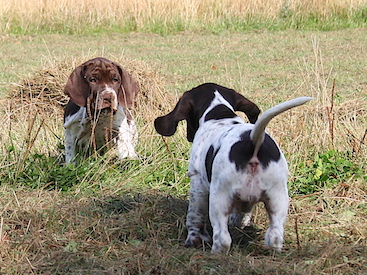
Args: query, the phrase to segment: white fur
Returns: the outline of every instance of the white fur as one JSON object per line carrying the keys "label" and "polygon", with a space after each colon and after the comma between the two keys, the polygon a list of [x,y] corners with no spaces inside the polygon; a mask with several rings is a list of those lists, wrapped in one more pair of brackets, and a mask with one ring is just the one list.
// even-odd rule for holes
{"label": "white fur", "polygon": [[[231,220],[235,220],[233,216],[242,212],[246,215],[242,225],[248,224],[253,206],[260,201],[264,202],[270,219],[270,225],[265,237],[265,244],[271,248],[278,251],[282,250],[284,227],[287,214],[289,201],[287,187],[288,166],[285,158],[281,150],[279,160],[270,162],[265,169],[260,163],[254,171],[248,169],[238,170],[235,165],[229,158],[230,152],[233,145],[240,140],[240,136],[245,132],[251,130],[251,140],[258,150],[264,139],[266,126],[271,119],[278,114],[290,108],[303,104],[312,98],[300,98],[283,103],[270,109],[261,116],[255,124],[245,123],[238,117],[204,121],[205,115],[217,105],[223,104],[233,110],[232,106],[223,98],[219,92],[215,92],[215,97],[199,121],[199,128],[195,135],[190,155],[189,176],[191,180],[190,191],[190,200],[186,223],[188,231],[186,246],[192,246],[202,240],[208,242],[211,238],[205,228],[205,217],[208,213],[213,230],[213,239],[212,252],[223,252],[228,253],[231,245],[231,237],[228,230],[228,224],[231,216]],[[217,152],[212,165],[211,183],[208,179],[205,164],[207,153],[211,145]],[[256,152],[253,157],[253,159],[257,159]]]}
{"label": "white fur", "polygon": [[[91,140],[91,121],[87,114],[87,110],[85,107],[81,107],[76,113],[65,118],[64,129],[65,127],[65,148],[66,154],[65,159],[67,163],[73,162],[77,154],[89,149],[93,148]],[[134,149],[138,139],[136,126],[134,121],[132,119],[129,124],[123,107],[118,104],[116,113],[113,116],[113,120],[112,127],[114,132],[119,134],[114,139],[114,141],[117,145],[119,159],[121,160],[127,157],[135,158],[137,156]],[[105,128],[110,129],[110,112],[102,113],[96,112],[95,121],[97,121],[96,126],[94,130],[97,147],[101,147],[105,142]]]}

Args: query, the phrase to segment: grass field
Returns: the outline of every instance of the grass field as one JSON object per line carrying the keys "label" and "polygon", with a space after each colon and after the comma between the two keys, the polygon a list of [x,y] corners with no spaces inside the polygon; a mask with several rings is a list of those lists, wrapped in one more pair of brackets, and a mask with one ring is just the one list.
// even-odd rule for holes
{"label": "grass field", "polygon": [[0,11],[2,24],[0,30],[2,32],[23,34],[38,33],[93,33],[142,31],[163,34],[188,30],[218,32],[225,30],[246,30],[267,28],[272,29],[286,29],[290,28],[301,29],[318,29],[329,30],[356,27],[366,27],[367,0],[322,0],[318,1],[310,0],[249,0],[245,2],[240,0],[187,0],[176,3],[169,0],[110,0],[106,1],[98,0],[80,0],[76,6],[75,1],[69,0],[56,1],[52,0],[0,0]]}
{"label": "grass field", "polygon": [[[320,1],[248,1],[249,7],[242,7],[244,16],[249,12],[263,16],[263,26],[242,31],[238,28],[219,28],[218,10],[231,19],[241,16],[231,13],[239,10],[240,1],[203,1],[214,5],[199,6],[200,1],[183,1],[173,7],[170,1],[136,1],[136,16],[141,22],[134,32],[122,26],[123,9],[119,5],[133,5],[128,1],[110,1],[115,8],[96,12],[98,1],[81,1],[78,7],[66,0],[56,5],[54,1],[17,1],[6,1],[0,5],[4,23],[0,39],[0,122],[3,126],[0,136],[0,274],[294,274],[365,274],[367,270],[367,164],[366,132],[367,128],[366,50],[367,38],[362,19],[354,16],[363,10],[365,1]],[[276,255],[262,247],[268,220],[262,205],[256,207],[251,226],[244,231],[233,230],[233,246],[229,255],[213,255],[209,246],[189,249],[182,246],[186,236],[185,222],[189,181],[186,175],[190,145],[185,138],[185,124],[181,124],[177,135],[163,140],[153,129],[152,121],[172,108],[182,92],[205,82],[214,82],[235,89],[259,105],[263,111],[279,102],[299,96],[314,96],[314,100],[306,105],[283,114],[273,120],[268,129],[283,149],[290,167],[289,186],[291,198],[289,216],[286,226],[284,251]],[[140,137],[138,147],[139,159],[117,162],[114,152],[103,157],[91,157],[76,167],[63,165],[63,145],[62,106],[66,99],[61,91],[72,68],[97,55],[117,61],[130,71],[142,87],[135,110]],[[302,28],[276,29],[264,26],[279,19],[279,7],[286,6],[300,16],[307,10],[334,21],[332,31],[324,32],[321,22],[316,29],[309,16]],[[147,19],[157,15],[161,11],[162,24],[154,31],[152,22]],[[177,22],[168,20],[181,17],[184,32],[178,32]],[[336,13],[349,15],[350,28]],[[88,16],[92,29],[86,30],[81,24]],[[294,24],[296,18],[292,17],[284,26]],[[151,13],[147,15],[145,5],[150,5]],[[183,11],[190,20],[183,21]],[[50,24],[53,17],[59,26]],[[80,17],[73,17],[73,13],[81,13]],[[203,27],[193,27],[198,21]],[[313,9],[305,9],[306,2]],[[112,27],[103,31],[106,24]],[[171,17],[166,10],[171,8]],[[44,11],[39,18],[39,9]]]}

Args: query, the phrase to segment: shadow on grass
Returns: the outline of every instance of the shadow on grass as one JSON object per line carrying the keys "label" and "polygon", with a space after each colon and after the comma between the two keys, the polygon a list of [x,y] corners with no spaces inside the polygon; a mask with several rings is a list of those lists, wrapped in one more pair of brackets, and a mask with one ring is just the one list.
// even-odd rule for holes
{"label": "shadow on grass", "polygon": [[263,242],[262,232],[253,227],[249,227],[242,231],[232,229],[233,243],[230,255],[211,254],[209,245],[197,248],[184,248],[184,241],[186,236],[185,221],[188,204],[187,198],[175,197],[153,191],[147,191],[143,194],[135,193],[119,195],[83,196],[73,196],[60,192],[36,190],[16,190],[2,193],[1,206],[2,210],[0,251],[2,259],[1,273],[8,274],[191,274],[261,274],[268,273],[299,274],[309,271],[317,273],[321,270],[330,271],[362,271],[366,262],[363,255],[367,252],[364,246],[342,245],[336,240],[310,242],[299,251],[292,244],[288,244],[284,253],[274,255],[264,250],[258,243]]}
{"label": "shadow on grass", "polygon": [[[171,196],[153,195],[148,195],[136,194],[136,195],[124,197],[107,197],[102,201],[98,202],[99,206],[110,215],[113,214],[124,215],[137,210],[142,213],[141,207],[151,209],[144,209],[143,211],[146,211],[146,215],[151,215],[150,219],[159,224],[163,224],[180,223],[180,232],[177,232],[180,236],[171,236],[171,238],[176,239],[181,244],[183,244],[186,237],[187,232],[184,224],[186,217],[188,206],[188,200],[177,198]],[[234,228],[230,228],[230,233],[232,237],[233,244],[243,249],[247,248],[251,242],[259,238],[260,236],[260,232],[255,226],[251,225],[241,229],[236,227]],[[213,233],[208,218],[206,222],[208,226],[208,232],[212,235]],[[209,243],[207,247],[211,247]],[[181,237],[178,240],[177,237]]]}

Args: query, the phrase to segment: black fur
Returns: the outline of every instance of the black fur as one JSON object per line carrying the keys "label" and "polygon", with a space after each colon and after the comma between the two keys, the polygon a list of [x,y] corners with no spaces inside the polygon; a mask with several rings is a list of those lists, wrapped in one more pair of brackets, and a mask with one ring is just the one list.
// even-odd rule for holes
{"label": "black fur", "polygon": [[213,162],[219,149],[215,150],[214,149],[213,145],[212,144],[209,148],[209,149],[206,156],[205,163],[206,170],[208,181],[211,182],[212,174],[212,170]]}
{"label": "black fur", "polygon": [[[250,135],[251,131],[246,131],[241,135],[240,140],[233,145],[230,151],[229,156],[230,161],[235,163],[237,170],[244,170],[252,157],[254,152],[254,145],[250,139]],[[263,143],[261,146],[257,155],[259,161],[263,168],[267,167],[271,161],[275,161],[275,162],[279,161],[280,157],[280,151],[278,147],[272,138],[267,134],[265,134],[265,138]]]}
{"label": "black fur", "polygon": [[64,122],[65,120],[65,118],[74,114],[78,112],[81,107],[76,104],[72,101],[70,100],[65,107],[64,118]]}
{"label": "black fur", "polygon": [[212,119],[217,120],[227,118],[233,118],[237,116],[235,113],[226,106],[224,105],[219,105],[215,107],[212,110],[207,113],[205,117],[205,121],[211,120]]}

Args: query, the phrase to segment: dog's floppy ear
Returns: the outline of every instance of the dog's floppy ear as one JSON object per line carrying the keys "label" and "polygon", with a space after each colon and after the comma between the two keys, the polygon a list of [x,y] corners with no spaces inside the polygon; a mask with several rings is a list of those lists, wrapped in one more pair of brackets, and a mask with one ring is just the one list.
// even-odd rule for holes
{"label": "dog's floppy ear", "polygon": [[119,104],[126,108],[129,108],[133,106],[135,99],[136,96],[140,89],[138,84],[128,72],[119,65],[115,63],[119,71],[122,80],[121,85],[121,89],[118,94],[118,100]]}
{"label": "dog's floppy ear", "polygon": [[68,95],[74,103],[81,107],[85,107],[87,102],[87,99],[90,93],[90,90],[89,85],[86,80],[84,75],[86,67],[86,66],[87,65],[83,64],[74,69],[74,70],[71,74],[64,88],[64,93]]}
{"label": "dog's floppy ear", "polygon": [[233,106],[235,111],[241,111],[245,113],[248,118],[250,122],[250,123],[254,124],[257,120],[258,117],[260,113],[260,110],[257,105],[246,98],[240,94],[236,93],[235,104],[231,105]]}
{"label": "dog's floppy ear", "polygon": [[[159,117],[155,119],[154,124],[156,131],[160,134],[164,136],[172,136],[176,131],[178,124],[178,122],[188,118],[192,107],[191,97],[186,92],[180,99],[173,110],[168,114],[164,116]],[[189,122],[187,126],[189,131]],[[193,141],[189,139],[189,132],[188,137],[189,141]]]}

